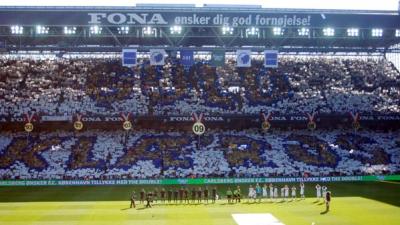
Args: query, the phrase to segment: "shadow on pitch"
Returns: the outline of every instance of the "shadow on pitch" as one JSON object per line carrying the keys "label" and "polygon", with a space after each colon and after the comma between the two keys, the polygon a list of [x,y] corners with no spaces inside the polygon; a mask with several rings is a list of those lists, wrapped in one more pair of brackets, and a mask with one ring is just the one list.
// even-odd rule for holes
{"label": "shadow on pitch", "polygon": [[234,203],[220,203],[222,204],[218,204],[221,205],[234,205]]}
{"label": "shadow on pitch", "polygon": [[274,203],[287,203],[287,201],[283,200],[279,200],[281,201],[277,201]]}
{"label": "shadow on pitch", "polygon": [[244,202],[241,204],[253,205],[254,204],[258,204],[258,202]]}
{"label": "shadow on pitch", "polygon": [[319,214],[323,215],[327,214],[329,211],[330,210],[326,210],[322,212]]}

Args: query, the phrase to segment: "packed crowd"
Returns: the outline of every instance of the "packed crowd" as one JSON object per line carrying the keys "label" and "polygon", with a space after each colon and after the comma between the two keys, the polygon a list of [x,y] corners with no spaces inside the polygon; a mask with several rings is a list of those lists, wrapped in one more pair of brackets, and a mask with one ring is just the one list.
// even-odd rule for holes
{"label": "packed crowd", "polygon": [[179,59],[167,58],[165,66],[151,66],[147,60],[143,60],[133,68],[122,67],[119,59],[80,58],[70,59],[61,58],[55,59],[14,59],[6,58],[0,59],[0,116],[19,116],[30,111],[47,115],[72,115],[76,113],[109,115],[121,112],[131,112],[137,114],[163,115],[168,114],[189,114],[195,111],[213,114],[230,113],[241,113],[256,114],[262,111],[278,111],[282,113],[325,112],[378,112],[383,113],[400,112],[400,73],[391,63],[383,59],[360,58],[296,57],[285,56],[279,58],[279,66],[276,70],[263,68],[262,61],[253,60],[251,68],[237,68],[234,61],[229,59],[223,67],[211,67],[207,61],[199,61],[190,68],[183,68]]}
{"label": "packed crowd", "polygon": [[140,131],[128,134],[123,132],[97,131],[93,130],[79,133],[67,132],[55,132],[26,135],[26,133],[0,133],[0,179],[78,179],[91,178],[104,179],[184,177],[239,177],[280,176],[301,176],[306,173],[312,176],[374,174],[392,174],[400,171],[400,147],[399,132],[388,132],[384,133],[365,131],[354,133],[335,131],[277,131],[264,135],[255,130],[233,131],[209,131],[199,138],[191,133],[173,132]]}

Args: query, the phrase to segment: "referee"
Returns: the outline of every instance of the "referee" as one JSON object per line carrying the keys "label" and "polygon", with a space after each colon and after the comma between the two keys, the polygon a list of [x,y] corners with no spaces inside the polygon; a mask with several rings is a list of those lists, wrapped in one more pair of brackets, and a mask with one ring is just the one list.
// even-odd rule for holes
{"label": "referee", "polygon": [[330,208],[331,194],[331,192],[329,191],[327,192],[326,193],[325,199],[326,207],[326,212],[328,212]]}

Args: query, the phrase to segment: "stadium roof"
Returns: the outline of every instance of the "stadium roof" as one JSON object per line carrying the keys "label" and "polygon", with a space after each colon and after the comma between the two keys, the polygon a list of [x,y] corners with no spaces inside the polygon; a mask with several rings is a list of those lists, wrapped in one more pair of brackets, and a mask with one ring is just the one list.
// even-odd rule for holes
{"label": "stadium roof", "polygon": [[193,11],[211,11],[215,10],[220,11],[257,11],[275,13],[279,12],[296,13],[320,13],[343,14],[368,14],[375,15],[373,14],[384,15],[399,15],[399,11],[393,10],[359,10],[349,9],[345,10],[341,9],[312,9],[290,8],[264,8],[260,5],[242,5],[210,4],[205,4],[200,7],[193,4],[138,4],[135,6],[0,6],[0,11],[9,11],[30,10],[34,11],[53,10],[79,10],[83,11],[104,10],[112,11],[117,10],[134,10],[138,9],[157,10],[166,10],[170,9],[179,10],[187,10],[189,9]]}
{"label": "stadium roof", "polygon": [[95,6],[85,7],[44,7],[4,6],[0,7],[0,48],[8,50],[76,50],[83,49],[87,50],[118,51],[126,46],[137,45],[144,49],[154,46],[163,46],[171,49],[193,47],[200,48],[206,44],[228,49],[240,48],[244,46],[259,46],[252,49],[273,48],[283,51],[342,51],[352,51],[375,52],[393,51],[390,47],[400,42],[400,17],[398,11],[346,10],[284,9],[268,9],[257,6],[247,6],[205,5],[201,7],[196,7],[191,4],[139,4],[135,7],[99,7]]}

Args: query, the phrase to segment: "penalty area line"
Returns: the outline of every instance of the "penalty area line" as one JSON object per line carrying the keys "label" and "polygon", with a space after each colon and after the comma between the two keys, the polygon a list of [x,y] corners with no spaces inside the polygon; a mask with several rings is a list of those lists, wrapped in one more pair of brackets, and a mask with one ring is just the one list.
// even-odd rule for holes
{"label": "penalty area line", "polygon": [[285,225],[282,223],[275,217],[272,214],[268,213],[258,213],[256,214],[232,214],[232,216],[235,221],[238,225]]}

